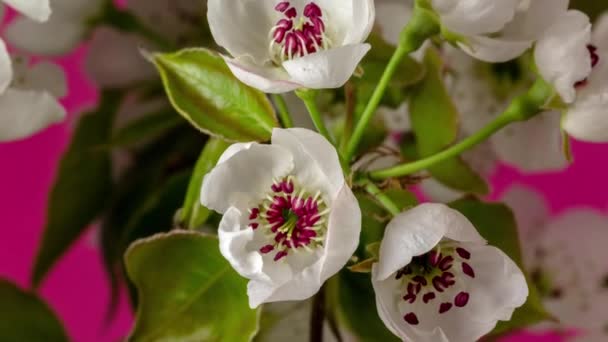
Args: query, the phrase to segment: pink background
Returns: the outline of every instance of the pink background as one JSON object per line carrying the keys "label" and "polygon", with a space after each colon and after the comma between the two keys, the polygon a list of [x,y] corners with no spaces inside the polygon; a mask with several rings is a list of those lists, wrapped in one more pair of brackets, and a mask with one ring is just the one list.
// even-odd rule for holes
{"label": "pink background", "polygon": [[[2,192],[0,199],[0,211],[2,235],[0,239],[0,277],[12,280],[22,286],[27,286],[30,272],[45,221],[47,196],[55,175],[60,157],[68,145],[71,127],[80,110],[95,103],[97,95],[95,89],[83,73],[82,69],[86,47],[82,47],[70,55],[56,60],[66,68],[71,93],[63,102],[70,112],[69,119],[25,141],[0,145],[0,188]],[[126,336],[132,323],[132,314],[123,295],[118,315],[112,323],[106,324],[104,320],[109,296],[108,285],[99,252],[89,232],[71,249],[52,271],[41,288],[41,293],[65,324],[69,334],[75,342],[115,342]],[[608,145],[573,143],[576,162],[566,172],[541,175],[523,175],[507,167],[500,167],[493,181],[495,191],[494,196],[498,196],[512,184],[516,183],[529,185],[547,196],[553,214],[560,213],[569,207],[584,205],[608,210],[608,188],[605,180],[608,173]],[[507,341],[560,341],[556,336],[530,337],[517,336]]]}

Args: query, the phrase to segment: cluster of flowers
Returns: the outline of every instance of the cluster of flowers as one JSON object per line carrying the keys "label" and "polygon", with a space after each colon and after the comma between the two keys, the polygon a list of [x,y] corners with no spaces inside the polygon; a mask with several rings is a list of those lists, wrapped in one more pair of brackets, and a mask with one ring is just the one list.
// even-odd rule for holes
{"label": "cluster of flowers", "polygon": [[[358,246],[361,229],[361,212],[334,146],[318,133],[302,128],[274,129],[271,144],[247,143],[234,144],[222,155],[216,167],[204,178],[200,203],[224,215],[218,229],[221,252],[239,274],[251,280],[247,288],[251,308],[265,303],[308,299],[348,263]],[[608,101],[608,50],[600,44],[608,40],[608,18],[601,18],[595,30],[585,14],[569,9],[569,0],[478,0],[474,1],[430,0],[425,2],[437,16],[443,31],[453,40],[451,45],[442,47],[448,66],[456,72],[449,87],[463,116],[463,134],[472,133],[499,113],[507,101],[489,91],[488,80],[474,72],[480,62],[505,62],[521,56],[532,48],[539,75],[556,89],[562,111],[549,111],[491,139],[491,146],[469,152],[469,158],[482,161],[484,171],[498,158],[529,170],[560,168],[567,163],[561,152],[560,128],[575,138],[590,141],[608,141],[608,118],[604,109]],[[499,321],[509,320],[515,309],[525,304],[529,292],[523,272],[504,252],[487,244],[467,218],[444,204],[423,204],[395,216],[387,226],[372,273],[378,313],[389,330],[406,341],[474,341],[491,331]],[[412,15],[413,2],[406,0],[302,0],[280,1],[240,0],[208,0],[208,22],[215,41],[229,53],[223,57],[234,75],[244,83],[267,93],[284,93],[300,89],[324,89],[341,87],[350,79],[371,46],[365,42],[376,23],[387,41],[399,45],[399,34]],[[45,62],[29,67],[26,58],[11,58],[0,40],[0,141],[19,139],[31,135],[66,116],[56,99],[66,94],[62,71]],[[74,1],[56,6],[54,15],[45,23],[51,13],[48,1],[4,0],[30,18],[15,20],[7,30],[7,38],[17,49],[40,55],[58,55],[75,46],[86,33],[88,23],[101,13],[102,1]],[[155,75],[133,48],[137,39],[105,29],[94,36],[90,61],[92,73],[101,86],[125,85]],[[386,115],[394,131],[408,131],[407,105]],[[433,198],[443,201],[458,195],[429,182],[424,185]],[[128,47],[129,54],[111,55],[103,47],[111,40]],[[147,1],[133,1],[131,6],[146,18]],[[176,41],[183,33],[182,21],[174,19]],[[62,32],[50,41],[41,31]],[[375,22],[377,11],[383,20]]]}

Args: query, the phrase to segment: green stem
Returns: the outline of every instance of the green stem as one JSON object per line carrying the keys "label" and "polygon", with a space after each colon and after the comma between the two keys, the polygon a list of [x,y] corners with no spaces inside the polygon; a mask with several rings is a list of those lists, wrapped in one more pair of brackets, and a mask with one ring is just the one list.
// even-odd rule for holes
{"label": "green stem", "polygon": [[371,181],[368,179],[362,179],[357,182],[357,185],[361,186],[372,196],[389,212],[394,216],[395,216],[401,213],[400,208],[380,189]]}
{"label": "green stem", "polygon": [[277,108],[278,112],[281,122],[285,128],[290,128],[294,127],[293,121],[291,116],[286,102],[283,96],[279,94],[272,94],[272,98]]}
{"label": "green stem", "polygon": [[305,90],[300,90],[296,91],[296,95],[303,101],[318,132],[334,145],[336,145],[329,131],[325,125],[322,115],[319,110],[315,100],[317,92],[314,90],[307,89]]}
{"label": "green stem", "polygon": [[453,146],[432,156],[410,163],[371,172],[369,175],[372,179],[379,180],[410,175],[429,168],[438,163],[451,158],[456,157],[482,142],[506,126],[515,122],[528,120],[537,114],[541,112],[543,106],[553,94],[553,89],[542,80],[540,78],[532,87],[529,92],[515,99],[510,105],[507,110],[484,128]]}
{"label": "green stem", "polygon": [[357,124],[345,151],[344,156],[346,160],[350,161],[354,155],[365,131],[373,117],[379,105],[390,82],[404,57],[420,48],[426,40],[440,32],[439,20],[434,12],[426,8],[426,2],[417,0],[414,9],[412,17],[401,33],[400,41],[387,66],[382,76]]}

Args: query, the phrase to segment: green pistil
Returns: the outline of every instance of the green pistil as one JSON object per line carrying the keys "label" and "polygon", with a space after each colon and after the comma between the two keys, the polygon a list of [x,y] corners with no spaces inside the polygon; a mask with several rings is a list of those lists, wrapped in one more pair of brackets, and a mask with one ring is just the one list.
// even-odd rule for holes
{"label": "green pistil", "polygon": [[279,232],[283,233],[287,235],[287,238],[291,238],[291,237],[296,226],[298,221],[298,216],[293,213],[294,212],[289,212],[285,223],[280,229],[279,227]]}

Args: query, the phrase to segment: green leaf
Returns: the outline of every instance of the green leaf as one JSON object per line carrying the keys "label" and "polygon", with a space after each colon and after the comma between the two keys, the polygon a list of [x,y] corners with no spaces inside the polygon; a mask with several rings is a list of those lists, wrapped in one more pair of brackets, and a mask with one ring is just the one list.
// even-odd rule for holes
{"label": "green leaf", "polygon": [[32,293],[21,290],[13,284],[5,280],[0,279],[0,341],[31,342],[66,342],[69,340],[61,323],[46,303]]}
{"label": "green leaf", "polygon": [[72,138],[71,144],[61,161],[57,177],[48,201],[47,216],[47,221],[41,246],[36,258],[32,279],[34,286],[38,286],[52,266],[87,227],[106,207],[112,186],[110,153],[108,149],[100,148],[109,142],[114,115],[117,111],[120,103],[120,96],[115,93],[106,92],[103,96],[101,105],[95,112],[84,115],[80,120]]}
{"label": "green leaf", "polygon": [[219,139],[211,138],[207,143],[198,160],[189,185],[185,201],[182,210],[181,219],[187,229],[196,229],[205,223],[211,214],[210,210],[200,204],[200,192],[203,180],[206,174],[214,168],[223,152],[231,145]]}
{"label": "green leaf", "polygon": [[[459,115],[444,85],[442,72],[443,64],[436,49],[431,48],[426,51],[425,62],[427,72],[424,80],[412,90],[410,104],[410,112],[413,129],[416,139],[418,155],[422,158],[431,156],[447,148],[457,140],[459,131]],[[428,169],[432,176],[445,185],[457,190],[479,194],[485,194],[489,191],[487,183],[459,158],[451,158]]]}
{"label": "green leaf", "polygon": [[363,274],[353,273],[349,271],[344,271],[340,273],[338,296],[339,294],[340,317],[346,325],[358,338],[358,342],[375,342],[380,341],[384,342],[397,341],[401,341],[389,331],[379,317],[377,311],[374,292],[369,274]]}
{"label": "green leaf", "polygon": [[132,342],[153,341],[250,341],[258,330],[260,310],[249,309],[246,288],[247,281],[236,273],[220,253],[217,238],[194,232],[176,231],[169,234],[161,234],[148,239],[138,241],[130,247],[125,256],[128,275],[137,287],[140,301],[136,316],[136,324],[130,338]]}
{"label": "green leaf", "polygon": [[[367,42],[372,45],[372,50],[367,54],[362,63],[365,72],[363,80],[377,83],[382,76],[387,64],[394,54],[396,47],[388,43],[377,33],[372,33]],[[410,56],[406,56],[400,63],[394,76],[390,83],[392,86],[405,87],[413,85],[423,80],[426,72],[426,67]]]}
{"label": "green leaf", "polygon": [[110,144],[114,147],[130,147],[141,143],[144,141],[157,138],[168,131],[175,128],[186,121],[171,110],[166,110],[147,115],[130,123],[126,126],[115,133]]}
{"label": "green leaf", "polygon": [[160,74],[169,98],[176,110],[200,131],[231,141],[265,141],[269,140],[273,128],[279,125],[272,105],[265,94],[242,83],[233,75],[223,59],[215,53],[206,49],[187,49],[173,54],[153,54],[153,60]]}
{"label": "green leaf", "polygon": [[[463,199],[450,204],[451,207],[459,211],[469,219],[489,244],[499,248],[504,252],[523,270],[525,270],[522,257],[515,217],[510,209],[506,206],[502,204],[486,203],[473,199]],[[527,302],[515,311],[510,322],[499,322],[492,335],[500,334],[519,329],[550,319],[550,316],[543,307],[541,298],[537,289],[529,276],[526,275],[527,282],[530,292]]]}

